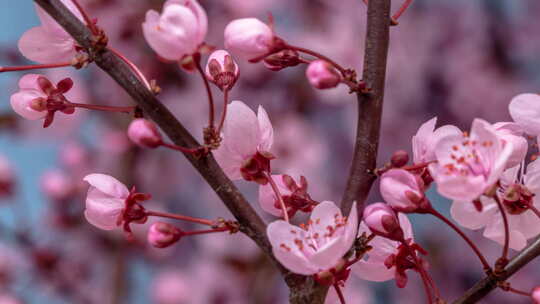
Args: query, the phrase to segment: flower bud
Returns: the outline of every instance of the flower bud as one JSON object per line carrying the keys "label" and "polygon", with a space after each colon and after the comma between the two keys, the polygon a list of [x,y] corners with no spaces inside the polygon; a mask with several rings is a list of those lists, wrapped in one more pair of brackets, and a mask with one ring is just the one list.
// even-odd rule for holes
{"label": "flower bud", "polygon": [[147,238],[149,243],[153,246],[157,248],[165,248],[175,243],[182,237],[182,233],[179,229],[172,225],[167,223],[161,222],[156,222],[149,229]]}
{"label": "flower bud", "polygon": [[340,83],[341,79],[339,74],[331,64],[325,61],[321,60],[316,60],[310,63],[306,71],[306,76],[313,87],[320,89],[327,89],[336,87]]}
{"label": "flower bud", "polygon": [[228,90],[232,88],[236,82],[239,76],[239,70],[238,66],[231,56],[227,51],[223,50],[214,51],[209,57],[206,67],[206,75],[207,79],[215,84],[222,90]]}
{"label": "flower bud", "polygon": [[402,169],[392,169],[381,175],[380,191],[383,198],[394,210],[405,213],[425,211],[430,208],[429,201],[425,198],[424,191],[424,186],[422,180],[414,174]]}
{"label": "flower bud", "polygon": [[394,153],[391,158],[391,162],[392,166],[396,168],[400,168],[404,166],[408,163],[409,159],[409,156],[407,152],[403,150],[399,150],[395,152]]}
{"label": "flower bud", "polygon": [[296,51],[287,49],[271,55],[264,59],[264,65],[269,69],[273,71],[278,71],[284,68],[296,66],[302,62],[300,59],[299,53]]}
{"label": "flower bud", "polygon": [[274,39],[274,35],[271,28],[266,24],[255,18],[245,18],[234,20],[227,25],[224,32],[225,43],[225,47],[233,52],[249,60],[268,54],[273,49]]}
{"label": "flower bud", "polygon": [[4,197],[8,197],[13,194],[13,190],[15,183],[15,176],[12,168],[8,160],[1,155],[0,156],[0,198]]}
{"label": "flower bud", "polygon": [[132,121],[128,129],[128,138],[136,144],[141,147],[150,148],[155,148],[161,145],[162,141],[162,138],[155,124],[148,120],[140,118]]}
{"label": "flower bud", "polygon": [[404,232],[400,226],[398,217],[394,211],[391,207],[384,203],[375,203],[370,205],[365,208],[363,214],[363,218],[365,223],[370,229],[374,234],[385,237],[392,240],[399,241],[403,240],[404,236]]}
{"label": "flower bud", "polygon": [[536,286],[531,292],[531,297],[534,303],[535,304],[540,304],[540,286]]}

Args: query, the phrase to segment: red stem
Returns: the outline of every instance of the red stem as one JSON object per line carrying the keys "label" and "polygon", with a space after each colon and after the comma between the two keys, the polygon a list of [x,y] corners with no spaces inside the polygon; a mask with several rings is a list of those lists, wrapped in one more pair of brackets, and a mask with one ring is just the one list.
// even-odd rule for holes
{"label": "red stem", "polygon": [[196,223],[205,225],[209,226],[213,226],[214,222],[209,220],[197,218],[176,214],[167,213],[163,212],[151,211],[146,211],[147,216],[153,216],[167,218]]}
{"label": "red stem", "polygon": [[206,230],[188,231],[184,232],[184,236],[195,235],[212,233],[219,232],[229,231],[230,229],[227,227],[220,227],[222,228],[218,228]]}
{"label": "red stem", "polygon": [[274,193],[277,197],[281,207],[285,221],[289,222],[289,218],[287,210],[284,202],[280,192],[277,186],[277,185],[273,179],[272,175],[270,173],[266,172],[267,177],[272,188],[274,192]]}
{"label": "red stem", "polygon": [[536,216],[540,218],[540,212],[537,208],[532,205],[529,208],[530,210],[534,212]]}
{"label": "red stem", "polygon": [[209,104],[209,127],[212,128],[214,127],[214,104],[213,97],[209,82],[205,75],[205,74],[200,63],[200,58],[199,60],[195,60],[197,69],[199,72],[202,78],[207,92]]}
{"label": "red stem", "polygon": [[407,9],[409,7],[413,0],[405,0],[405,1],[400,8],[392,17],[392,18],[396,23],[399,18]]}
{"label": "red stem", "polygon": [[72,2],[77,8],[83,17],[87,26],[94,35],[97,35],[99,32],[96,27],[94,23],[87,14],[85,10],[83,8],[78,2],[78,0],[72,0]]}
{"label": "red stem", "polygon": [[341,304],[346,304],[346,302],[343,294],[340,288],[337,283],[333,285],[339,298]]}
{"label": "red stem", "polygon": [[531,293],[516,289],[511,287],[512,286],[508,286],[500,289],[503,289],[505,291],[520,295],[527,296],[527,297],[531,297]]}
{"label": "red stem", "polygon": [[29,65],[13,67],[0,67],[0,73],[5,72],[22,71],[38,69],[47,69],[54,68],[67,67],[72,65],[72,63],[70,62],[65,62],[63,63],[47,64]]}
{"label": "red stem", "polygon": [[129,66],[132,71],[133,71],[149,90],[152,90],[152,87],[140,69],[126,57],[118,51],[109,46],[108,48],[111,52],[117,56]]}
{"label": "red stem", "polygon": [[337,69],[338,69],[344,77],[346,73],[346,69],[328,57],[323,55],[319,53],[306,48],[299,47],[287,44],[286,48],[300,52],[302,52],[318,58],[328,62],[332,65]]}
{"label": "red stem", "polygon": [[224,95],[223,105],[223,109],[220,121],[216,134],[219,136],[221,132],[226,116],[227,112],[228,104],[228,94],[229,90],[227,89],[225,89],[223,93]]}
{"label": "red stem", "polygon": [[83,108],[93,110],[111,112],[116,112],[125,113],[129,114],[130,112],[134,111],[135,107],[131,106],[127,107],[118,107],[110,106],[96,105],[88,104],[74,103],[70,102],[69,105],[74,106],[72,107]]}
{"label": "red stem", "polygon": [[431,304],[433,303],[433,297],[430,288],[431,284],[429,276],[426,272],[423,266],[420,262],[414,250],[407,244],[405,240],[403,240],[402,243],[407,249],[409,253],[413,259],[417,267],[417,269],[422,279],[423,285],[428,299],[428,303]]}
{"label": "red stem", "polygon": [[435,209],[431,208],[432,209],[428,212],[433,215],[442,221],[449,226],[463,238],[479,258],[485,271],[492,269],[486,259],[475,244],[469,239],[461,229],[443,215],[441,214],[437,211]]}
{"label": "red stem", "polygon": [[504,245],[502,253],[501,259],[507,260],[508,258],[509,244],[509,227],[508,220],[504,207],[500,201],[499,197],[495,194],[494,198],[497,204],[504,222],[505,237],[504,241]]}

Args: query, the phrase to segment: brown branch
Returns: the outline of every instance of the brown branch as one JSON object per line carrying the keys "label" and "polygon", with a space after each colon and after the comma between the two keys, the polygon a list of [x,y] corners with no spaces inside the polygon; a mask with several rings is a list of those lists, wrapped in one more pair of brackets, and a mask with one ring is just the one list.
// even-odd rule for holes
{"label": "brown branch", "polygon": [[540,236],[535,241],[520,252],[512,259],[504,269],[503,273],[497,276],[492,274],[481,280],[477,283],[458,299],[453,302],[453,304],[469,304],[476,303],[497,287],[497,282],[502,282],[509,278],[527,264],[540,255]]}
{"label": "brown branch", "polygon": [[[108,49],[96,47],[95,40],[91,31],[65,7],[60,0],[33,0],[50,15],[82,46],[97,65],[114,79],[133,99],[148,117],[155,121],[162,130],[176,145],[193,148],[201,146],[185,128],[142,82],[124,61]],[[293,274],[279,264],[272,253],[271,246],[266,235],[266,225],[237,188],[225,174],[211,155],[197,159],[193,155],[184,153],[186,157],[213,189],[236,219],[241,224],[241,231],[251,238],[270,258],[282,274],[290,290],[290,297],[291,303],[299,304],[306,303],[323,304],[327,288],[314,283],[312,278]]]}
{"label": "brown branch", "polygon": [[390,12],[391,0],[379,0],[377,1],[369,1],[368,7],[367,28],[363,75],[363,80],[371,91],[367,94],[358,94],[358,113],[357,132],[353,159],[345,192],[341,204],[341,209],[344,214],[348,214],[352,206],[353,201],[357,201],[359,210],[363,209],[364,204],[375,178],[374,171],[376,167],[383,103],[384,90],[389,42]]}

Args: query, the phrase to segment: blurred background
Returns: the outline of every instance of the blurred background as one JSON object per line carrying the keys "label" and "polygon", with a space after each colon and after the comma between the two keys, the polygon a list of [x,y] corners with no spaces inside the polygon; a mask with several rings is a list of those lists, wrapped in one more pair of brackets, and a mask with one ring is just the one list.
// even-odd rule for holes
{"label": "blurred background", "polygon": [[[251,241],[242,235],[210,235],[183,239],[178,245],[165,249],[154,249],[145,243],[148,224],[135,226],[137,242],[128,243],[120,231],[106,232],[89,225],[82,215],[87,187],[81,180],[86,174],[98,172],[113,175],[126,184],[153,195],[149,208],[208,218],[231,217],[213,192],[180,154],[169,151],[139,149],[128,142],[125,131],[130,118],[119,115],[79,111],[74,115],[58,117],[50,128],[42,129],[40,121],[26,121],[14,114],[9,104],[10,95],[17,91],[17,81],[25,73],[2,73],[0,82],[0,171],[13,173],[13,191],[0,194],[0,303],[79,303],[144,304],[207,303],[211,304],[286,303],[287,291],[279,275]],[[540,2],[536,0],[416,0],[401,18],[399,26],[392,27],[379,164],[384,164],[396,149],[411,150],[411,138],[422,123],[437,115],[440,125],[451,123],[465,130],[476,116],[493,122],[510,120],[507,107],[511,98],[519,93],[540,91]],[[260,104],[266,108],[275,127],[274,172],[308,177],[312,197],[316,200],[340,201],[352,155],[356,110],[355,99],[344,86],[333,90],[317,91],[306,81],[303,66],[272,72],[263,66],[240,61],[241,77],[231,95],[232,99],[242,100],[254,109]],[[223,48],[223,29],[233,18],[256,17],[265,20],[268,11],[274,15],[277,33],[291,43],[316,50],[347,66],[362,71],[366,6],[359,0],[200,0],[209,15],[208,43]],[[138,65],[149,79],[156,79],[163,91],[160,98],[200,140],[207,113],[206,95],[198,75],[184,72],[175,65],[160,62],[144,40],[141,28],[145,13],[149,9],[161,10],[162,0],[80,0],[109,36],[110,43]],[[445,299],[455,299],[483,275],[481,266],[462,240],[434,219],[426,216],[411,216],[418,242],[429,251],[430,270]],[[76,82],[69,96],[75,102],[115,105],[132,105],[131,99],[104,73],[92,65],[80,71],[68,68],[39,72],[56,81],[69,76]],[[17,41],[25,31],[39,24],[32,1],[0,1],[0,66],[31,64],[17,50]],[[372,283],[351,277],[346,292],[350,304],[424,303],[424,296],[417,275],[411,272],[409,285],[404,289],[397,289],[394,282]],[[539,262],[530,264],[510,280],[516,288],[529,290],[540,283]],[[492,261],[500,252],[500,246],[482,237],[480,232],[468,232]],[[527,298],[495,291],[481,303],[530,303]],[[257,209],[257,186],[239,181],[239,186]],[[448,214],[450,203],[433,192],[432,198],[438,209]],[[369,203],[379,200],[378,189],[374,186]],[[392,1],[395,10],[402,2]],[[196,228],[181,223],[183,229]]]}

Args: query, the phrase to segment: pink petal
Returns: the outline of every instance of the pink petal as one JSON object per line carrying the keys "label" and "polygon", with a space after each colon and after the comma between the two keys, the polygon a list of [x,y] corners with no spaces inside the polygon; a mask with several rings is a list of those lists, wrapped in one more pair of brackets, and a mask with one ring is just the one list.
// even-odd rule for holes
{"label": "pink petal", "polygon": [[43,118],[47,115],[46,111],[39,112],[34,110],[30,107],[31,100],[38,98],[45,97],[44,93],[34,90],[22,90],[12,95],[10,101],[12,107],[15,112],[21,116],[27,119],[31,120],[35,120]]}
{"label": "pink petal", "polygon": [[423,194],[419,187],[418,182],[415,176],[407,171],[402,169],[392,169],[382,175],[380,185],[380,192],[385,201],[394,208],[409,209],[417,208],[405,194],[409,191],[415,193],[418,197],[422,197]]}
{"label": "pink petal", "polygon": [[[302,239],[305,231],[298,227],[281,220],[278,220],[268,225],[267,230],[267,234],[272,247],[273,252],[277,260],[286,268],[295,273],[306,275],[311,275],[317,273],[318,271],[317,267],[310,262],[294,243],[295,239]],[[290,250],[284,248],[280,245],[283,244],[289,246]]]}
{"label": "pink petal", "polygon": [[509,105],[509,111],[512,119],[524,129],[526,133],[535,136],[540,135],[540,95],[536,94],[528,93],[518,95],[512,99]]}
{"label": "pink petal", "polygon": [[30,60],[38,62],[43,64],[64,62],[68,62],[77,54],[74,46],[74,42],[70,37],[65,38],[52,36],[42,27],[34,27],[24,33],[18,43],[18,48],[24,56]]}
{"label": "pink petal", "polygon": [[471,201],[453,201],[450,212],[453,219],[457,222],[462,226],[466,228],[474,230],[479,229],[485,226],[493,219],[494,215],[498,212],[498,208],[495,202],[491,199],[485,197],[481,197],[480,200],[482,204],[483,208],[482,212],[478,212],[474,205]]}
{"label": "pink petal", "polygon": [[393,267],[389,269],[383,264],[385,263],[378,262],[358,261],[352,268],[353,273],[362,279],[375,282],[382,282],[390,280],[394,278],[395,274],[395,268]]}
{"label": "pink petal", "polygon": [[88,192],[86,202],[86,208],[84,214],[88,222],[101,229],[110,230],[117,228],[117,220],[124,206],[126,200],[118,198],[113,198],[105,194],[98,189],[91,187]]}
{"label": "pink petal", "polygon": [[536,194],[540,194],[540,159],[536,159],[528,164],[526,169],[526,173],[524,176],[524,183],[526,187],[534,193]]}
{"label": "pink petal", "polygon": [[471,201],[477,198],[484,193],[486,186],[485,180],[483,176],[461,176],[446,175],[444,172],[444,168],[440,168],[439,164],[432,164],[428,167],[437,184],[437,191],[442,195],[450,199],[465,201]]}
{"label": "pink petal", "polygon": [[[502,218],[499,212],[489,224],[484,231],[484,236],[502,245],[504,244],[505,234],[504,230],[504,226]],[[523,249],[527,244],[527,240],[523,234],[523,233],[517,230],[510,229],[510,248],[518,251]]]}
{"label": "pink petal", "polygon": [[[38,83],[38,78],[41,77],[45,77],[45,76],[38,74],[27,74],[20,78],[18,85],[20,89],[28,89],[35,90],[41,92],[42,92],[42,90]],[[47,97],[44,94],[43,97]]]}
{"label": "pink petal", "polygon": [[259,106],[257,115],[259,127],[259,151],[269,151],[273,143],[273,128],[267,113],[263,107]]}
{"label": "pink petal", "polygon": [[[44,29],[51,35],[55,35],[65,37],[63,38],[69,37],[69,34],[58,24],[56,20],[52,17],[38,5],[36,3],[36,11],[39,18]],[[81,22],[85,23],[84,19],[80,12],[71,0],[60,0]]]}
{"label": "pink petal", "polygon": [[412,147],[413,153],[414,163],[420,163],[428,161],[433,160],[434,156],[432,151],[429,150],[434,148],[428,146],[431,137],[433,133],[437,121],[437,117],[435,117],[421,125],[416,134],[412,139]]}
{"label": "pink petal", "polygon": [[317,233],[322,236],[328,232],[327,226],[335,226],[335,218],[342,216],[341,210],[331,201],[323,201],[314,208],[310,216],[310,220],[312,223],[310,229],[313,233]]}
{"label": "pink petal", "polygon": [[124,199],[128,197],[129,191],[125,185],[113,177],[108,175],[102,174],[91,174],[84,177],[83,180],[89,183],[93,187],[97,188],[98,190],[111,197],[116,198]]}
{"label": "pink petal", "polygon": [[259,144],[259,125],[257,117],[253,111],[241,101],[232,101],[228,107],[228,111],[223,130],[224,136],[226,141],[225,144],[229,152],[236,154],[245,159],[252,157],[257,152],[257,148]]}
{"label": "pink petal", "polygon": [[[281,209],[275,207],[275,202],[277,198],[270,184],[266,184],[268,185],[263,185],[259,186],[259,203],[262,209],[267,212],[273,215],[278,217],[282,217],[283,213]],[[291,192],[283,182],[283,175],[272,175],[273,178],[282,196],[291,194]]]}
{"label": "pink petal", "polygon": [[226,142],[227,140],[225,139],[217,150],[214,150],[212,153],[218,163],[228,177],[232,180],[239,180],[243,178],[240,170],[243,165],[244,159],[239,155],[230,151],[227,147]]}

